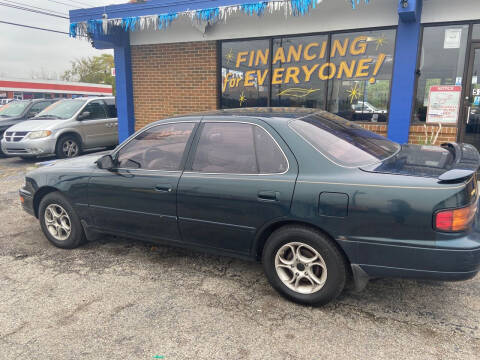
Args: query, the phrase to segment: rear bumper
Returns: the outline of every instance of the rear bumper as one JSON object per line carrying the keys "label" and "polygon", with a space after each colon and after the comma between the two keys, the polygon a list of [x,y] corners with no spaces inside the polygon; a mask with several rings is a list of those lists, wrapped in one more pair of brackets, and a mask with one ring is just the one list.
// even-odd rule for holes
{"label": "rear bumper", "polygon": [[22,156],[27,157],[31,156],[48,155],[55,153],[55,149],[56,139],[44,139],[24,140],[16,142],[9,141],[8,143],[5,139],[2,139],[1,146],[3,153],[9,156]]}
{"label": "rear bumper", "polygon": [[434,247],[422,247],[380,243],[340,240],[339,242],[353,265],[358,265],[369,277],[376,278],[392,277],[401,278],[415,278],[448,281],[466,280],[475,276],[480,271],[480,233],[475,232],[467,236],[452,240],[436,242]]}

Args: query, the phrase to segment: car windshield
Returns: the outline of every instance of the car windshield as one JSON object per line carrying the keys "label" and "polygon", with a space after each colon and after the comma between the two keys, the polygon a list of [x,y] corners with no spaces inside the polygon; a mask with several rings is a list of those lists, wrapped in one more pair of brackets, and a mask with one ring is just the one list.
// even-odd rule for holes
{"label": "car windshield", "polygon": [[68,119],[74,116],[75,113],[85,104],[86,100],[72,100],[62,100],[52,104],[39,113],[34,119],[38,119],[41,120],[46,118],[63,119]]}
{"label": "car windshield", "polygon": [[319,112],[290,122],[289,126],[317,150],[333,162],[339,165],[347,167],[358,167],[373,164],[384,160],[396,154],[401,148],[399,144],[391,141],[384,137],[372,132],[366,130],[359,126],[340,117],[327,112]]}
{"label": "car windshield", "polygon": [[3,118],[7,118],[21,115],[22,114],[29,103],[29,101],[13,101],[1,107],[0,112],[0,119]]}

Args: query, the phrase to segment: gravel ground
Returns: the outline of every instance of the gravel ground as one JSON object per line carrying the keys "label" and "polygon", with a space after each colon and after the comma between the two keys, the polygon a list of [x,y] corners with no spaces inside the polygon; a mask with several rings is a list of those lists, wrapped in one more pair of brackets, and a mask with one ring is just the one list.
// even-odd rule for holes
{"label": "gravel ground", "polygon": [[480,277],[465,282],[449,283],[397,280],[375,280],[362,293],[345,292],[338,300],[322,308],[300,306],[284,300],[269,286],[259,264],[123,239],[107,237],[75,250],[60,250],[48,244],[36,219],[22,212],[16,192],[22,183],[25,172],[34,163],[12,158],[0,161],[0,359],[285,359],[478,359],[480,351]]}

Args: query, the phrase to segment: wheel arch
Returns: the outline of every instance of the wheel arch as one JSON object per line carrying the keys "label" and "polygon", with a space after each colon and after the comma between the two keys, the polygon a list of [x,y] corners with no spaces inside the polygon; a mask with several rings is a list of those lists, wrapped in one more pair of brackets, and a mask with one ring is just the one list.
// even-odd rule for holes
{"label": "wheel arch", "polygon": [[262,228],[258,233],[255,239],[254,248],[254,256],[257,261],[261,260],[264,247],[270,235],[276,230],[286,226],[291,226],[293,225],[306,227],[316,231],[320,232],[332,240],[335,245],[343,256],[349,265],[352,263],[343,249],[335,239],[335,238],[322,228],[320,226],[307,222],[298,220],[288,219],[281,219],[267,225]]}
{"label": "wheel arch", "polygon": [[57,188],[50,186],[43,186],[36,191],[33,198],[33,206],[35,217],[38,218],[39,216],[39,206],[41,201],[44,197],[50,193],[55,192],[61,192]]}
{"label": "wheel arch", "polygon": [[58,144],[59,140],[63,137],[68,136],[72,136],[76,137],[79,142],[79,143],[82,147],[83,143],[83,142],[81,134],[74,130],[68,129],[70,130],[66,130],[63,132],[58,134],[56,140],[56,147]]}

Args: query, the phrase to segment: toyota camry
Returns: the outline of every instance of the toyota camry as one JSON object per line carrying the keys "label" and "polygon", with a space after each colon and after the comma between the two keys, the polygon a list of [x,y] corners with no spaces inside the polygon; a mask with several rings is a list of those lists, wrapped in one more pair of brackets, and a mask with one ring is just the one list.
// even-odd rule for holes
{"label": "toyota camry", "polygon": [[476,226],[478,194],[476,176],[480,155],[472,145],[449,143],[438,146],[401,145],[325,111],[289,108],[264,108],[221,111],[170,118],[150,124],[130,137],[111,152],[49,163],[27,174],[25,185],[20,191],[20,199],[24,209],[37,218],[47,239],[55,246],[70,249],[107,233],[153,242],[172,244],[261,262],[269,282],[283,296],[299,303],[317,305],[327,303],[339,295],[350,280],[358,291],[372,278],[386,277],[461,280],[474,277],[480,268],[480,234]]}

